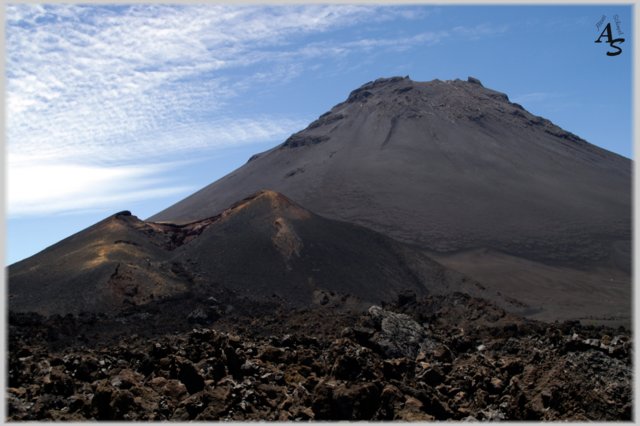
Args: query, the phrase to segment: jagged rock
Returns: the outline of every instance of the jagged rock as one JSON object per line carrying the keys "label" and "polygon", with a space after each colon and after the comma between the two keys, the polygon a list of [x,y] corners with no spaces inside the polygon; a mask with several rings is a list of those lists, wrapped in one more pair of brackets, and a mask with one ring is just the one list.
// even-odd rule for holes
{"label": "jagged rock", "polygon": [[331,374],[338,379],[347,380],[353,380],[357,378],[362,372],[361,361],[357,358],[347,354],[338,356],[331,370]]}
{"label": "jagged rock", "polygon": [[540,393],[543,405],[545,408],[550,406],[553,398],[553,393],[549,390],[544,390]]}
{"label": "jagged rock", "polygon": [[197,343],[210,342],[214,340],[217,336],[215,331],[210,329],[204,328],[200,329],[194,328],[189,334],[189,338],[190,342]]}
{"label": "jagged rock", "polygon": [[423,411],[423,403],[419,400],[410,396],[407,396],[402,409],[397,413],[395,417],[397,420],[410,421],[434,421],[435,419],[432,415],[428,414]]}
{"label": "jagged rock", "polygon": [[283,349],[271,346],[265,346],[258,357],[264,361],[274,362],[276,363],[284,361],[285,357],[286,357],[286,353]]}
{"label": "jagged rock", "polygon": [[480,411],[481,416],[481,420],[490,421],[500,421],[505,420],[505,417],[503,413],[498,410],[492,409],[486,409]]}
{"label": "jagged rock", "polygon": [[365,420],[371,418],[378,408],[380,391],[379,387],[374,383],[359,383],[349,386],[341,385],[335,388],[332,394],[333,419]]}
{"label": "jagged rock", "polygon": [[425,331],[417,322],[407,315],[387,311],[377,306],[371,306],[368,311],[379,329],[370,340],[388,357],[405,357],[413,359],[415,358],[419,350],[426,350],[433,346],[433,342],[429,340]]}
{"label": "jagged rock", "polygon": [[204,410],[206,405],[205,403],[207,399],[206,395],[200,392],[189,396],[181,401],[180,402],[176,411],[180,410],[180,415],[181,419],[186,420],[193,420]]}
{"label": "jagged rock", "polygon": [[297,133],[292,135],[286,140],[282,146],[284,148],[295,148],[312,145],[318,144],[329,140],[329,137],[324,135],[320,136],[305,135]]}
{"label": "jagged rock", "polygon": [[114,390],[111,386],[103,384],[99,384],[91,400],[91,404],[92,408],[96,411],[96,415],[97,419],[104,420],[109,420],[113,418],[113,410],[111,405],[112,397]]}
{"label": "jagged rock", "polygon": [[119,390],[114,393],[112,404],[113,419],[118,420],[127,420],[129,416],[128,415],[130,412],[135,410],[136,406],[133,394],[127,390]]}
{"label": "jagged rock", "polygon": [[387,383],[382,390],[380,397],[380,405],[377,413],[375,417],[378,420],[393,420],[402,407],[403,406],[404,396],[400,390],[395,386]]}
{"label": "jagged rock", "polygon": [[162,387],[161,392],[165,395],[174,399],[179,399],[186,395],[188,392],[187,388],[181,381],[173,379],[165,381]]}
{"label": "jagged rock", "polygon": [[99,366],[98,362],[95,358],[91,357],[89,358],[83,358],[74,370],[72,375],[77,379],[86,382],[93,382],[96,378],[96,374],[98,371]]}
{"label": "jagged rock", "polygon": [[394,358],[396,359],[384,360],[383,365],[383,373],[385,378],[388,379],[402,380],[404,378],[409,375],[413,375],[415,367],[414,362],[406,358]]}
{"label": "jagged rock", "polygon": [[178,363],[178,378],[185,386],[188,392],[191,394],[198,392],[204,389],[204,379],[198,371],[190,361],[186,360],[182,360],[182,361]]}
{"label": "jagged rock", "polygon": [[190,314],[186,317],[189,323],[198,324],[205,324],[209,322],[209,316],[207,312],[202,308],[198,308],[189,313]]}
{"label": "jagged rock", "polygon": [[340,113],[336,114],[329,112],[322,115],[315,121],[311,123],[307,128],[312,129],[317,127],[326,126],[335,123],[345,118],[345,115]]}
{"label": "jagged rock", "polygon": [[500,378],[494,377],[490,380],[490,384],[489,388],[492,392],[499,393],[504,389],[504,384],[503,382]]}
{"label": "jagged rock", "polygon": [[333,392],[335,387],[335,383],[330,383],[322,381],[316,386],[312,398],[312,403],[311,407],[314,413],[314,418],[317,420],[329,420],[333,419],[333,406],[332,408]]}
{"label": "jagged rock", "polygon": [[520,374],[523,370],[523,364],[521,360],[513,358],[503,358],[499,360],[499,365],[502,370],[506,371],[510,375]]}
{"label": "jagged rock", "polygon": [[52,368],[50,373],[43,378],[43,389],[44,391],[55,395],[68,396],[72,395],[74,391],[74,385],[73,381],[69,375],[65,373],[63,366],[58,366]]}
{"label": "jagged rock", "polygon": [[419,370],[416,374],[416,379],[420,380],[430,386],[434,387],[442,383],[445,377],[443,373],[439,367],[427,363],[423,363],[417,367]]}
{"label": "jagged rock", "polygon": [[424,406],[424,410],[438,420],[443,420],[448,419],[453,417],[453,413],[446,401],[444,401],[434,394],[432,394],[428,400],[423,400]]}
{"label": "jagged rock", "polygon": [[438,345],[433,349],[432,354],[433,358],[438,361],[443,362],[451,362],[453,358],[453,355],[450,349],[444,345]]}
{"label": "jagged rock", "polygon": [[142,382],[144,378],[141,374],[136,372],[129,369],[124,369],[116,376],[111,380],[111,385],[116,388],[125,389],[129,389],[134,386]]}
{"label": "jagged rock", "polygon": [[363,327],[357,326],[358,327],[349,328],[355,340],[356,341],[361,344],[364,344],[370,341],[370,339],[375,335],[375,329],[367,327]]}
{"label": "jagged rock", "polygon": [[196,416],[196,420],[218,420],[227,412],[229,405],[229,399],[231,395],[231,389],[226,386],[219,386],[212,389],[205,390],[205,394],[202,401],[206,402],[203,411]]}
{"label": "jagged rock", "polygon": [[242,377],[242,366],[246,360],[239,350],[230,345],[224,348],[223,351],[226,361],[226,366],[228,371],[236,378]]}

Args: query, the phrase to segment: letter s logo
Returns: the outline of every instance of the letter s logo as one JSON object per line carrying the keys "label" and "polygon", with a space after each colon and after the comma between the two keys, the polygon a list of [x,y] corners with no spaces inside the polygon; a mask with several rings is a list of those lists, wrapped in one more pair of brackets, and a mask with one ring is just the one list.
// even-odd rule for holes
{"label": "letter s logo", "polygon": [[622,53],[622,49],[620,47],[615,45],[615,43],[621,43],[625,41],[625,39],[623,38],[618,38],[609,42],[610,46],[618,51],[614,52],[606,52],[607,56],[616,56]]}

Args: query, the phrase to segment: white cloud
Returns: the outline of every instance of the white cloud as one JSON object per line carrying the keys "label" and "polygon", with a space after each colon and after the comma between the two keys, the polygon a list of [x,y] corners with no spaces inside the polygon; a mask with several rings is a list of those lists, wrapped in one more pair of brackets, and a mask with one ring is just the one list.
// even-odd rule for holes
{"label": "white cloud", "polygon": [[556,93],[544,92],[532,92],[516,96],[513,98],[513,102],[524,104],[531,104],[549,101],[550,100],[558,99],[561,95]]}
{"label": "white cloud", "polygon": [[98,7],[72,6],[10,5],[7,10],[8,22],[7,36],[8,140],[11,151],[46,150],[50,152],[61,149],[61,156],[67,156],[70,146],[87,150],[102,147],[120,148],[125,144],[135,144],[151,131],[171,131],[172,123],[188,123],[200,128],[204,124],[193,119],[202,111],[218,111],[237,95],[232,84],[218,71],[245,66],[264,60],[267,54],[259,48],[286,44],[287,35],[326,30],[332,27],[358,22],[375,14],[375,8],[356,6],[343,7],[321,6],[270,8],[216,6],[196,7],[168,6]]}
{"label": "white cloud", "polygon": [[[182,121],[172,122],[170,131],[162,128],[149,128],[144,134],[140,134],[134,143],[125,143],[119,144],[116,138],[126,139],[126,133],[117,128],[109,137],[114,142],[101,144],[59,143],[49,144],[46,132],[42,132],[39,143],[9,150],[9,156],[16,156],[43,165],[47,162],[51,164],[62,163],[89,164],[105,166],[139,164],[146,164],[163,161],[167,154],[185,154],[195,151],[204,151],[258,143],[266,141],[277,141],[282,140],[306,125],[307,121],[280,117],[267,116],[248,118],[213,118],[208,121],[194,121],[186,118]],[[14,163],[9,159],[9,169],[13,171]]]}
{"label": "white cloud", "polygon": [[92,165],[81,165],[70,163],[53,163],[36,161],[32,158],[10,158],[11,170],[7,183],[9,207],[9,215],[16,217],[21,216],[61,213],[96,208],[112,209],[115,202],[135,201],[183,192],[189,188],[182,186],[169,185],[157,188],[158,184],[164,183],[157,175],[175,167],[175,164],[161,164],[141,166],[114,166],[108,167]]}
{"label": "white cloud", "polygon": [[[196,126],[185,125],[167,136],[161,133],[150,135],[145,139],[115,150],[105,146],[87,147],[67,145],[57,147],[53,153],[43,150],[19,154],[8,153],[8,215],[13,217],[76,212],[81,212],[90,209],[113,209],[113,204],[168,196],[198,189],[174,184],[165,177],[180,164],[172,163],[159,163],[168,150],[175,153],[209,149],[213,146],[220,148],[277,139],[283,139],[291,133],[291,129],[300,129],[303,123],[283,118],[275,121],[268,118],[259,119],[219,120]],[[93,157],[109,159],[96,162]]]}
{"label": "white cloud", "polygon": [[500,26],[485,24],[481,24],[471,27],[457,26],[453,28],[452,32],[458,36],[462,36],[471,40],[477,40],[498,34],[501,34],[507,31],[509,27],[508,25],[498,25]]}
{"label": "white cloud", "polygon": [[280,58],[287,56],[308,57],[345,56],[355,51],[370,51],[384,49],[403,51],[416,46],[432,46],[452,38],[461,38],[471,40],[477,40],[481,38],[503,33],[508,30],[506,26],[493,27],[483,24],[471,27],[457,26],[451,30],[425,31],[408,36],[369,38],[364,38],[343,42],[331,40],[307,44],[299,50],[294,52],[282,52]]}
{"label": "white cloud", "polygon": [[513,97],[512,101],[520,104],[528,110],[533,113],[544,116],[549,116],[555,113],[579,108],[582,106],[570,97],[567,93],[547,92],[531,92],[518,95]]}

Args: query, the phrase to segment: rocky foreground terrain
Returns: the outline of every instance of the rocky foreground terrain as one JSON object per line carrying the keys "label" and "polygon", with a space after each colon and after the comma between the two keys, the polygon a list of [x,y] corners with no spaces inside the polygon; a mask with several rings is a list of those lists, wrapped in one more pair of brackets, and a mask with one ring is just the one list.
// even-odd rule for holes
{"label": "rocky foreground terrain", "polygon": [[8,420],[283,420],[616,420],[632,420],[631,368],[631,339],[628,331],[568,322],[549,324],[518,318],[484,301],[457,293],[446,296],[432,296],[417,300],[413,295],[401,295],[396,303],[360,311],[324,306],[292,311],[276,309],[253,316],[226,313],[214,321],[193,315],[180,328],[134,333],[136,324],[154,319],[143,316],[72,315],[45,317],[34,314],[10,314]]}

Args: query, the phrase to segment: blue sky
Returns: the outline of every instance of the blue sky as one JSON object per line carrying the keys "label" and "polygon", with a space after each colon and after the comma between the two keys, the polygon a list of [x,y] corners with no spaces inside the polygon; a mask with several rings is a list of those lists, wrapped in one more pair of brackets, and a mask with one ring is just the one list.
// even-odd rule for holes
{"label": "blue sky", "polygon": [[[383,76],[408,75],[415,81],[477,77],[488,87],[507,93],[511,100],[597,145],[630,158],[632,154],[632,49],[631,6],[353,6],[331,5],[280,6],[193,6],[137,5],[131,6],[9,5],[6,12],[7,139],[7,265],[20,260],[122,209],[144,219],[242,165],[251,155],[274,146],[347,97],[348,93],[366,82]],[[593,43],[600,33],[595,26],[603,14],[611,23],[617,14],[625,40],[621,56],[607,57],[608,45]]]}

